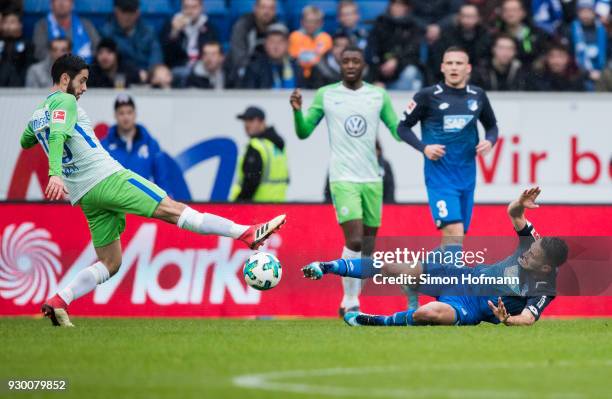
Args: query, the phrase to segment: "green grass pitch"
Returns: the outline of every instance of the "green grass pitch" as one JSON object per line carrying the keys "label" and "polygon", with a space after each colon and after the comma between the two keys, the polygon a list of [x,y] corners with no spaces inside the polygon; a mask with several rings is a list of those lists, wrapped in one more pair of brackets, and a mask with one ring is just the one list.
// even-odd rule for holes
{"label": "green grass pitch", "polygon": [[[0,318],[1,349],[0,354],[0,397],[99,398],[369,398],[601,398],[612,396],[612,320],[600,319],[561,320],[543,320],[529,328],[512,328],[484,324],[476,327],[350,328],[339,320],[153,319],[111,319],[75,318],[76,329],[52,328],[48,321],[29,318]],[[6,392],[7,379],[44,378],[67,378],[69,383],[68,391],[55,393]]]}

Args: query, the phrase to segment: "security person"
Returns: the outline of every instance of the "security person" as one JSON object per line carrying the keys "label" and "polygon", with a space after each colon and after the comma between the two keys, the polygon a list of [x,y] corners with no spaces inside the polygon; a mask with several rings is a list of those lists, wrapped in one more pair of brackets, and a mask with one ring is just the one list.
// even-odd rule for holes
{"label": "security person", "polygon": [[237,180],[232,189],[231,200],[241,202],[284,202],[289,181],[289,172],[284,140],[278,134],[273,127],[267,127],[265,119],[265,114],[260,108],[252,106],[236,117],[244,122],[245,130],[250,139],[244,154],[238,161],[237,174]]}

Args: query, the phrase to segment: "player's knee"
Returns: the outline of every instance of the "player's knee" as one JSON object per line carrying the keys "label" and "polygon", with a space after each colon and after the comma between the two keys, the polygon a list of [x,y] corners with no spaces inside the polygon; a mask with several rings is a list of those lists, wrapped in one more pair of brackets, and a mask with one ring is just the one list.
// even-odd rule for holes
{"label": "player's knee", "polygon": [[120,257],[118,258],[114,258],[100,259],[101,262],[105,265],[109,272],[110,276],[112,276],[118,272],[122,263],[122,258]]}
{"label": "player's knee", "polygon": [[351,250],[356,252],[360,252],[362,249],[363,242],[362,238],[358,237],[352,237],[348,239],[347,239],[345,244],[347,248]]}
{"label": "player's knee", "polygon": [[420,323],[436,323],[440,321],[443,313],[436,309],[428,308],[419,308],[414,312],[413,317],[414,320]]}
{"label": "player's knee", "polygon": [[449,237],[462,237],[464,234],[464,230],[463,223],[454,223],[445,226],[442,228],[442,232],[444,236]]}

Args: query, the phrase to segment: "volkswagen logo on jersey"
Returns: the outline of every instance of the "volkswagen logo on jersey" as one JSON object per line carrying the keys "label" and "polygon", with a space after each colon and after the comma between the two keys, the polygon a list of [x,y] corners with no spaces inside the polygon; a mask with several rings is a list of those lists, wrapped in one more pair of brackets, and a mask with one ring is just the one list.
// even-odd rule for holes
{"label": "volkswagen logo on jersey", "polygon": [[362,136],[366,133],[367,127],[367,123],[365,119],[360,115],[353,115],[348,117],[344,124],[345,130],[350,136],[354,137],[358,137]]}
{"label": "volkswagen logo on jersey", "polygon": [[478,109],[478,104],[477,100],[476,100],[470,99],[472,100],[468,100],[467,103],[469,109],[474,112],[475,111]]}
{"label": "volkswagen logo on jersey", "polygon": [[473,115],[448,115],[444,117],[443,128],[445,132],[459,132],[473,119]]}

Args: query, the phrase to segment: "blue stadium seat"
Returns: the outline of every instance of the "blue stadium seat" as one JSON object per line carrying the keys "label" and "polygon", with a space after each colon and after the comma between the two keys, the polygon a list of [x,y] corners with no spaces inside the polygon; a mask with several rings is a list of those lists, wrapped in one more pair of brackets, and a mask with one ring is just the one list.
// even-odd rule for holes
{"label": "blue stadium seat", "polygon": [[24,0],[23,4],[25,13],[47,13],[50,8],[50,0]]}
{"label": "blue stadium seat", "polygon": [[205,0],[204,4],[205,6],[205,12],[208,14],[210,21],[218,31],[222,43],[228,42],[230,37],[230,30],[231,28],[229,11],[227,8],[225,0]]}
{"label": "blue stadium seat", "polygon": [[362,23],[372,22],[380,15],[385,13],[388,4],[386,1],[374,0],[369,0],[365,1],[361,0],[358,3]]}
{"label": "blue stadium seat", "polygon": [[173,10],[174,3],[171,4],[172,0],[147,0],[145,1],[141,1],[140,4],[141,12],[146,15],[147,14],[163,14],[168,15],[172,14]]}
{"label": "blue stadium seat", "polygon": [[110,14],[113,10],[113,0],[79,0],[75,2],[75,9],[79,15],[84,13],[95,14]]}

